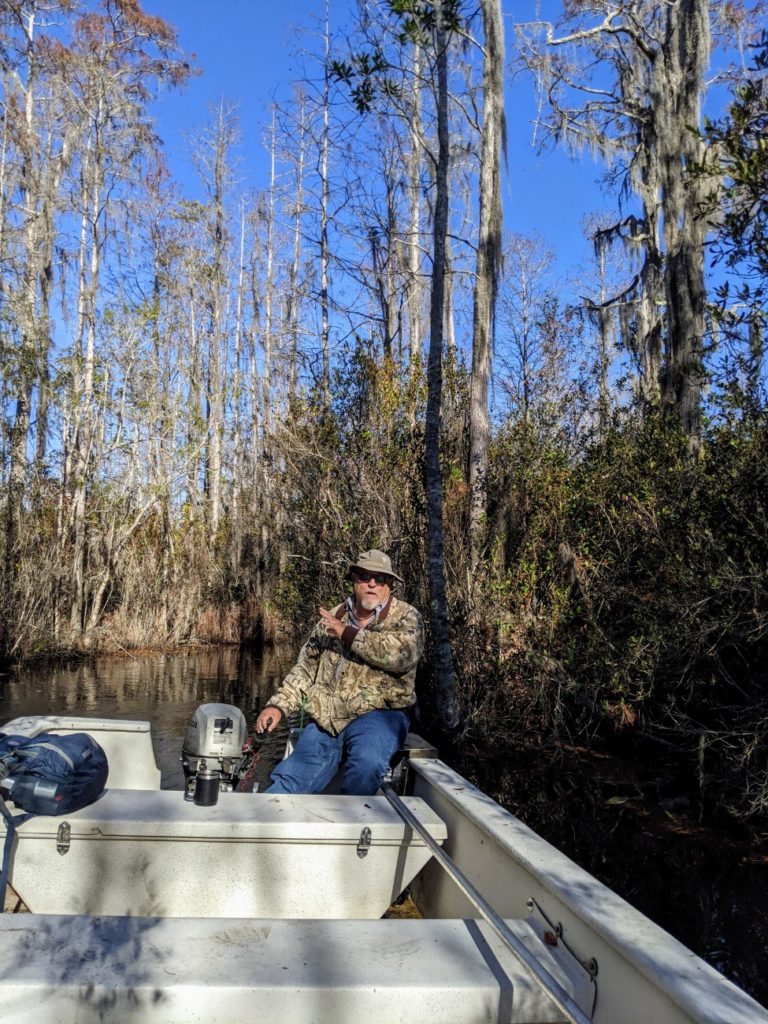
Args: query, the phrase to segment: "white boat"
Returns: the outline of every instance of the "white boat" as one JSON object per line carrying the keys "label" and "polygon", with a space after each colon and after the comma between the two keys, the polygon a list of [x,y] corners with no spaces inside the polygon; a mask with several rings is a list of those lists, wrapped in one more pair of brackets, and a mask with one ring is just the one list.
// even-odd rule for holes
{"label": "white boat", "polygon": [[[375,797],[222,793],[215,806],[199,806],[177,791],[161,791],[148,722],[52,717],[16,719],[1,731],[25,735],[87,731],[103,745],[110,763],[109,789],[93,804],[68,816],[32,818],[17,828],[9,881],[31,912],[0,916],[0,1019],[19,1024],[87,1024],[91,1021],[228,1024],[257,1016],[261,1022],[472,1024],[480,1021],[598,1024],[768,1024],[768,1011],[413,740],[405,768],[407,796],[399,798],[389,786]],[[417,919],[382,918],[389,905],[407,886],[424,917]]]}

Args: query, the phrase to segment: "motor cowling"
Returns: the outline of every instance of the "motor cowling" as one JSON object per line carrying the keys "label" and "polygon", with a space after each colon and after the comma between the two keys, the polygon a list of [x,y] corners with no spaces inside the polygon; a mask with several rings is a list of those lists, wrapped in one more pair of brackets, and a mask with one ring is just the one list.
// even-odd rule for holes
{"label": "motor cowling", "polygon": [[198,771],[219,772],[219,790],[225,792],[234,790],[239,780],[243,759],[243,747],[248,735],[245,717],[238,707],[222,703],[207,703],[199,706],[195,711],[185,733],[181,758],[185,778],[186,794],[190,799],[194,795]]}

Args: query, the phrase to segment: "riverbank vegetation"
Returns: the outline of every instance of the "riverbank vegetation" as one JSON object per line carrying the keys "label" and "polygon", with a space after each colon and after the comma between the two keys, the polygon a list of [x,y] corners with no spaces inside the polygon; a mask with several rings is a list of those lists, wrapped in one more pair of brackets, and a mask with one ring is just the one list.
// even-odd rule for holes
{"label": "riverbank vegetation", "polygon": [[[2,396],[0,654],[9,663],[59,655],[303,637],[318,607],[342,593],[348,559],[369,546],[386,548],[406,580],[405,596],[425,611],[431,649],[420,676],[421,729],[438,736],[514,805],[527,800],[522,774],[536,766],[556,800],[558,767],[575,779],[574,752],[613,752],[659,768],[600,797],[616,816],[637,800],[715,827],[734,822],[764,837],[768,798],[768,427],[765,389],[766,53],[744,8],[695,0],[569,6],[559,26],[506,24],[507,49],[497,0],[382,0],[336,38],[322,21],[292,102],[276,107],[266,133],[272,169],[269,181],[236,185],[234,169],[241,130],[234,106],[224,102],[202,118],[193,153],[203,200],[187,196],[165,167],[151,118],[152,102],[194,73],[171,27],[134,0],[12,0],[0,12],[3,65],[0,182]],[[588,227],[595,261],[566,283],[543,243],[502,228],[503,92],[529,74],[542,86],[541,128],[553,144],[588,145],[602,158],[613,213],[597,212]],[[703,123],[704,67],[712,59],[726,100],[716,119]],[[749,61],[729,66],[738,42]]]}

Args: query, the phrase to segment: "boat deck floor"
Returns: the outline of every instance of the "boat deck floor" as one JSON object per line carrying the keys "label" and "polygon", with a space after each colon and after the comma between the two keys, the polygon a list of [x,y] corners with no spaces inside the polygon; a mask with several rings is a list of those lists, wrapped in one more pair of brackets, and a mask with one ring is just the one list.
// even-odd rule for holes
{"label": "boat deck floor", "polygon": [[[417,1021],[421,1024],[457,1024],[493,1021],[502,1024],[557,1024],[565,1018],[486,925],[474,920],[272,920],[106,917],[18,914],[0,916],[0,1001],[4,1018],[17,1024],[114,1022],[226,1024],[258,1014],[260,1022],[312,1021],[316,1024],[342,1024],[370,1020],[382,1024]],[[530,924],[511,920],[514,933],[542,959],[548,957]],[[552,957],[545,966],[565,985],[572,986]]]}

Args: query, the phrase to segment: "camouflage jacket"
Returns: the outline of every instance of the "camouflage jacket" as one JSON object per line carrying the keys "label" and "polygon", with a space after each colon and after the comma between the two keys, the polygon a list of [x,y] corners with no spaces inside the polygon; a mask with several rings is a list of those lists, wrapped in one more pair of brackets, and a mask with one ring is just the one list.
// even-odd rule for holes
{"label": "camouflage jacket", "polygon": [[[321,621],[317,624],[301,650],[295,665],[286,676],[281,687],[267,702],[287,715],[300,710],[325,730],[337,736],[351,720],[369,711],[379,709],[405,709],[414,704],[416,667],[424,647],[423,621],[419,612],[407,603],[391,597],[375,624],[359,631],[348,624],[341,639],[326,636]],[[349,623],[349,616],[344,603],[333,609],[337,619]]]}

